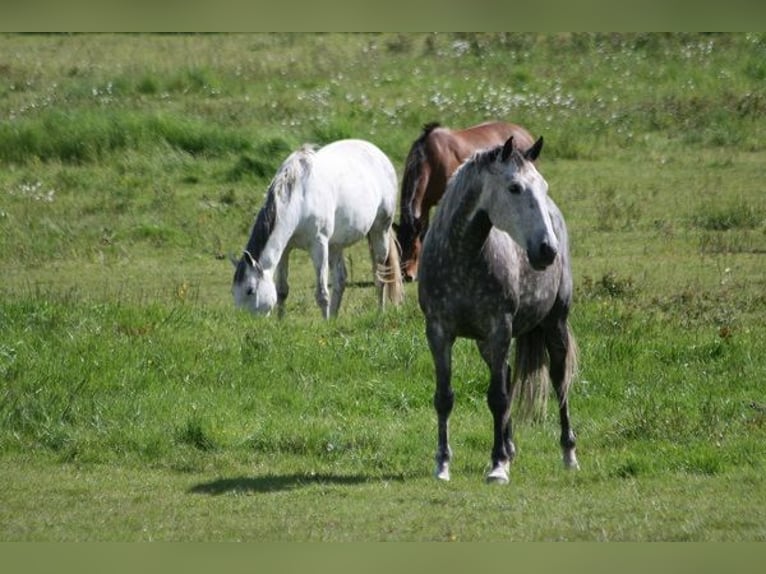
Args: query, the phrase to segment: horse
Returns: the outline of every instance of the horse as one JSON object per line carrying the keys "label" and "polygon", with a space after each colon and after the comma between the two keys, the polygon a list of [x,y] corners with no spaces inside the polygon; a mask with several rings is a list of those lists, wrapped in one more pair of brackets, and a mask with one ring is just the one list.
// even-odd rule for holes
{"label": "horse", "polygon": [[[235,305],[257,314],[269,314],[276,304],[280,318],[284,313],[284,305],[289,293],[288,278],[289,255],[292,249],[297,248],[308,252],[315,268],[316,280],[315,300],[324,318],[337,317],[345,287],[347,275],[343,254],[343,249],[367,237],[373,266],[374,282],[378,291],[378,305],[382,310],[386,300],[398,306],[404,298],[398,251],[392,226],[396,206],[397,184],[396,172],[390,160],[379,148],[368,141],[349,139],[334,142],[318,149],[307,144],[289,155],[279,168],[269,186],[265,203],[256,216],[248,242],[239,260],[232,260],[235,266],[232,289]],[[328,287],[328,275],[332,271],[332,294]]]}
{"label": "horse", "polygon": [[509,123],[488,122],[461,130],[452,130],[437,123],[430,123],[424,126],[421,135],[412,145],[406,158],[400,194],[400,221],[395,227],[401,250],[402,270],[405,281],[416,280],[422,239],[428,227],[430,210],[443,196],[448,180],[460,164],[476,151],[502,144],[512,135],[521,149],[528,149],[534,142],[532,136],[521,126]]}
{"label": "horse", "polygon": [[[510,464],[516,452],[512,439],[511,402],[520,395],[521,415],[543,411],[547,394],[547,371],[558,398],[561,433],[560,442],[565,468],[579,468],[575,450],[575,435],[570,425],[568,393],[577,365],[576,343],[568,323],[573,287],[566,228],[562,214],[547,193],[548,185],[533,163],[542,149],[542,137],[526,150],[518,149],[512,136],[502,145],[476,153],[455,172],[424,240],[418,279],[419,304],[424,314],[426,336],[435,369],[436,388],[433,401],[438,421],[438,440],[435,476],[441,480],[450,480],[449,464],[452,456],[448,435],[448,421],[453,405],[451,353],[456,337],[473,339],[490,373],[487,402],[493,418],[494,437],[490,469],[485,477],[488,483],[508,483]],[[511,341],[515,338],[515,358],[512,373],[508,362]]]}

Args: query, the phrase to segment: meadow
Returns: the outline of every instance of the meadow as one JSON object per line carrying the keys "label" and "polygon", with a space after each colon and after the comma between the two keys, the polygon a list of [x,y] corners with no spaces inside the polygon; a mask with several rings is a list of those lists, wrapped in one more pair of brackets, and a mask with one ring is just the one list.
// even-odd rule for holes
{"label": "meadow", "polygon": [[[0,505],[0,541],[315,541],[766,540],[766,329],[766,34],[452,34],[410,34],[0,35]],[[556,412],[516,427],[517,456],[508,487],[492,488],[482,482],[491,446],[491,420],[485,398],[488,375],[472,342],[458,341],[454,358],[456,405],[452,415],[453,481],[442,485],[431,477],[436,441],[433,370],[414,284],[408,284],[404,307],[377,312],[365,244],[347,253],[350,281],[338,319],[323,322],[313,300],[313,272],[306,253],[294,253],[286,317],[253,317],[232,308],[230,255],[242,250],[271,177],[290,150],[307,141],[322,144],[347,136],[371,140],[390,156],[400,175],[409,146],[427,121],[460,127],[491,119],[511,120],[546,138],[540,168],[569,225],[576,287],[572,324],[580,349],[580,372],[569,399],[582,470],[569,474],[561,466]]]}

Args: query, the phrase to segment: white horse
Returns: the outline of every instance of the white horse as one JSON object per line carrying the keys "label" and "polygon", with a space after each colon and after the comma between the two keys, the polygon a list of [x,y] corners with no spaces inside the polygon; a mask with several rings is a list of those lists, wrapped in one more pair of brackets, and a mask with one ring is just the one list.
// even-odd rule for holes
{"label": "white horse", "polygon": [[[309,252],[316,271],[316,302],[324,318],[338,315],[347,275],[342,250],[367,236],[373,265],[374,280],[378,291],[379,308],[383,308],[386,298],[397,306],[403,300],[403,292],[399,256],[392,229],[398,185],[395,170],[390,160],[380,149],[366,141],[350,139],[331,143],[317,150],[305,145],[290,155],[280,167],[270,185],[265,203],[257,215],[249,240],[241,258],[236,262],[232,288],[235,305],[258,314],[269,314],[276,304],[281,317],[288,294],[288,272],[289,254],[294,247]],[[331,269],[333,287],[331,297],[328,285],[328,276]]]}

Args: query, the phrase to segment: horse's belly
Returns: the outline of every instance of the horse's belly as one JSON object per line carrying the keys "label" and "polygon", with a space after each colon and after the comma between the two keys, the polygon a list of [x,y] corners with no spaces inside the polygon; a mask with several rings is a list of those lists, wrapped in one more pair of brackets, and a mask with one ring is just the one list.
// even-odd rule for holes
{"label": "horse's belly", "polygon": [[538,325],[548,314],[552,307],[552,303],[549,305],[539,305],[532,307],[521,307],[513,317],[512,330],[514,336],[523,335]]}
{"label": "horse's belly", "polygon": [[438,267],[428,267],[419,280],[419,300],[424,313],[451,324],[458,336],[476,339],[484,338],[500,315],[507,315],[511,318],[513,336],[522,335],[537,326],[550,312],[556,300],[559,282],[559,273],[554,268],[541,272],[528,271],[523,281],[515,274],[502,274],[499,278],[477,264],[464,273],[456,270],[449,272],[444,270],[450,266]]}
{"label": "horse's belly", "polygon": [[359,241],[365,237],[374,223],[375,214],[371,212],[363,212],[358,210],[352,211],[337,212],[335,219],[333,232],[331,236],[330,242],[337,245],[346,246],[350,245]]}
{"label": "horse's belly", "polygon": [[367,234],[374,221],[374,213],[366,213],[360,210],[352,211],[337,209],[333,211],[331,206],[328,214],[321,213],[316,207],[312,206],[303,216],[301,223],[295,230],[290,242],[293,246],[303,249],[310,250],[318,237],[325,237],[331,245],[345,247],[357,242],[364,238]]}

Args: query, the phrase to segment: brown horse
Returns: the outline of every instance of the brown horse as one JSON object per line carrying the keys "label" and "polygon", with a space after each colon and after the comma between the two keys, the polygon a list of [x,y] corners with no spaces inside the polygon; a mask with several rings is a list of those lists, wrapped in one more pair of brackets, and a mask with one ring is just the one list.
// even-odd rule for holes
{"label": "brown horse", "polygon": [[417,277],[418,262],[423,238],[428,227],[430,209],[438,203],[444,193],[447,182],[456,169],[476,151],[502,144],[512,136],[517,147],[522,150],[528,149],[535,143],[532,137],[522,126],[499,122],[488,122],[461,130],[452,130],[437,123],[426,124],[419,138],[413,143],[406,159],[400,197],[400,221],[396,228],[397,238],[401,247],[402,272],[404,280],[411,281]]}

